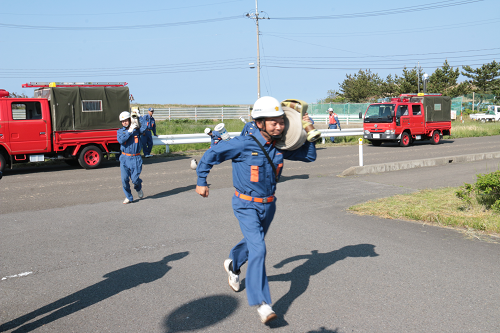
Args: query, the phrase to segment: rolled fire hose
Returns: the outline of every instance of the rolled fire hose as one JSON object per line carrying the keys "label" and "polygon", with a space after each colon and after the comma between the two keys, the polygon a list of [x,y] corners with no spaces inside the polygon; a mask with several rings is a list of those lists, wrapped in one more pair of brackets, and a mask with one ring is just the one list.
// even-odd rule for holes
{"label": "rolled fire hose", "polygon": [[281,140],[276,145],[276,147],[285,150],[295,150],[302,146],[306,140],[312,142],[313,142],[320,138],[321,134],[311,123],[302,121],[302,119],[308,108],[308,104],[302,100],[294,99],[288,99],[281,102],[282,108],[285,114],[285,128]]}
{"label": "rolled fire hose", "polygon": [[284,121],[285,119],[285,128],[282,135],[281,139],[277,142],[275,146],[279,149],[288,150],[295,150],[302,146],[305,142],[308,136],[302,126],[302,118],[300,113],[293,109],[289,107],[283,106],[282,108],[285,114]]}

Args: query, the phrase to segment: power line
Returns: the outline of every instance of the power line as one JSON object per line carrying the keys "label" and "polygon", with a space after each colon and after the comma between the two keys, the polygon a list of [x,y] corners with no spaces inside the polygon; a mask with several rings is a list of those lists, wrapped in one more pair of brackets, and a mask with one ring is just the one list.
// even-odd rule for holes
{"label": "power line", "polygon": [[[167,11],[182,9],[201,7],[210,6],[229,3],[237,2],[241,2],[243,0],[234,0],[232,1],[227,1],[208,4],[204,4],[198,5],[188,6],[158,9],[144,10],[133,11],[121,12],[99,13],[71,13],[59,14],[51,13],[43,14],[43,16],[65,16],[63,17],[72,16],[90,16],[113,15],[132,14],[152,12]],[[42,14],[38,13],[32,14],[22,13],[16,12],[18,13],[0,13],[0,15],[19,16],[39,16]]]}
{"label": "power line", "polygon": [[14,24],[0,23],[0,28],[24,29],[39,30],[64,30],[77,31],[100,30],[123,30],[142,29],[161,28],[177,26],[209,23],[225,21],[244,18],[244,15],[239,15],[237,16],[231,16],[227,17],[210,19],[190,21],[169,23],[163,23],[143,25],[110,26],[102,27],[67,27],[45,26],[19,25]]}
{"label": "power line", "polygon": [[415,12],[422,11],[452,7],[462,5],[470,4],[483,1],[485,0],[447,0],[434,3],[427,4],[419,6],[414,6],[391,9],[387,10],[375,11],[356,13],[335,15],[321,16],[297,17],[276,17],[270,19],[281,20],[310,20],[333,19],[344,19],[357,18],[370,17],[390,15]]}
{"label": "power line", "polygon": [[473,26],[488,25],[499,22],[500,18],[494,18],[496,19],[491,19],[458,24],[435,26],[413,29],[403,29],[383,31],[372,31],[345,33],[321,33],[283,32],[265,32],[265,34],[276,37],[283,36],[292,36],[296,38],[307,37],[322,37],[320,38],[329,37],[333,37],[337,38],[348,37],[372,36],[376,35],[380,36],[394,34],[406,34],[418,32],[453,29]]}

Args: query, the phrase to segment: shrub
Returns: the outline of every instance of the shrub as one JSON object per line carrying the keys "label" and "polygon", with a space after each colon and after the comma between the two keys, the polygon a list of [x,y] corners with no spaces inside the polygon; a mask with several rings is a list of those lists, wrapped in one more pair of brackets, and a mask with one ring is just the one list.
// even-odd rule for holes
{"label": "shrub", "polygon": [[476,183],[472,185],[466,183],[462,186],[456,192],[457,197],[463,200],[468,206],[472,206],[472,199],[475,198],[478,203],[486,208],[500,213],[500,170],[487,174],[478,174]]}

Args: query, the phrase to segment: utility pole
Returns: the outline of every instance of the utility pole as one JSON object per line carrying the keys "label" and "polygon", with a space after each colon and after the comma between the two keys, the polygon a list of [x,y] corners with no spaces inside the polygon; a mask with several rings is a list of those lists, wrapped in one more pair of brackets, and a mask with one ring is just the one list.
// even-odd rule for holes
{"label": "utility pole", "polygon": [[259,33],[259,21],[258,4],[257,0],[256,1],[256,8],[255,17],[256,23],[257,43],[257,77],[258,87],[257,94],[258,100],[260,97],[260,90],[261,92],[260,85],[260,67],[261,69],[260,62],[260,52]]}
{"label": "utility pole", "polygon": [[418,86],[417,90],[417,94],[420,93],[420,66],[418,61],[417,70]]}
{"label": "utility pole", "polygon": [[261,92],[260,83],[260,68],[261,70],[260,61],[260,46],[259,37],[260,33],[259,28],[259,20],[265,19],[269,19],[270,18],[263,17],[259,17],[258,6],[258,0],[255,1],[256,5],[255,13],[247,13],[246,16],[252,19],[255,19],[256,23],[257,45],[257,86],[258,84],[257,91],[257,95],[259,99],[260,97],[260,90]]}

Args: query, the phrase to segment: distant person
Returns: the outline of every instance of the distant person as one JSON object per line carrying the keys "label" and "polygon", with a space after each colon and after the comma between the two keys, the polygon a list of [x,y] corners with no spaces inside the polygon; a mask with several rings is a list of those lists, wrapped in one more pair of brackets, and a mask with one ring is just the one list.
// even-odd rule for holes
{"label": "distant person", "polygon": [[211,139],[211,146],[209,147],[212,147],[218,144],[222,139],[218,131],[213,131],[209,128],[207,128],[204,130],[205,134],[209,135]]}
{"label": "distant person", "polygon": [[143,152],[145,157],[148,158],[153,156],[151,153],[153,145],[153,141],[151,131],[152,131],[154,136],[157,137],[155,120],[153,116],[154,112],[154,108],[149,108],[148,113],[148,115],[143,116],[141,121],[146,123],[146,130],[143,134],[142,138]]}
{"label": "distant person", "polygon": [[[337,127],[338,127],[340,131],[341,129],[337,114],[335,113],[334,112],[333,108],[329,108],[328,110],[329,114],[329,129],[337,129]],[[333,136],[332,137],[331,135],[330,139],[333,144],[335,139]]]}
{"label": "distant person", "polygon": [[123,127],[117,130],[117,139],[121,146],[120,148],[121,153],[119,158],[123,190],[126,196],[126,197],[122,204],[127,204],[133,201],[133,197],[131,192],[129,180],[131,180],[137,193],[139,198],[143,198],[144,194],[142,190],[142,180],[139,178],[142,171],[142,159],[140,155],[141,147],[140,137],[146,130],[146,122],[142,122],[140,129],[136,123],[132,124],[131,119],[131,115],[128,111],[124,111],[118,116],[123,126]]}

